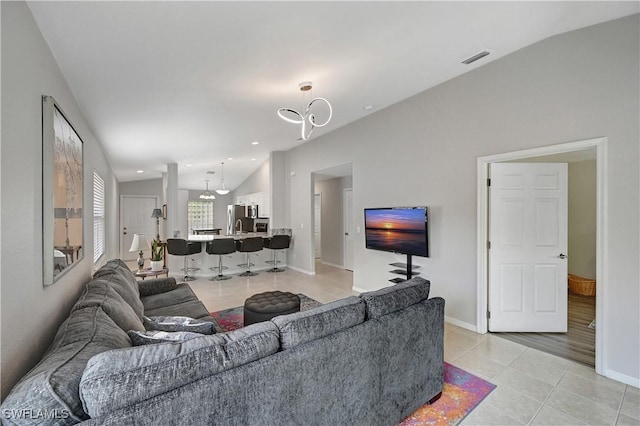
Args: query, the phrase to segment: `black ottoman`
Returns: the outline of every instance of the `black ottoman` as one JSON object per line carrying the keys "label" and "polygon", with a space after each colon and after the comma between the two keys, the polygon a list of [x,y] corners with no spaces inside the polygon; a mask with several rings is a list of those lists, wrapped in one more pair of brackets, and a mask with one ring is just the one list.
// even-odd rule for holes
{"label": "black ottoman", "polygon": [[256,294],[246,299],[244,306],[244,326],[269,320],[277,316],[288,314],[300,311],[300,298],[296,295],[288,292],[270,291]]}

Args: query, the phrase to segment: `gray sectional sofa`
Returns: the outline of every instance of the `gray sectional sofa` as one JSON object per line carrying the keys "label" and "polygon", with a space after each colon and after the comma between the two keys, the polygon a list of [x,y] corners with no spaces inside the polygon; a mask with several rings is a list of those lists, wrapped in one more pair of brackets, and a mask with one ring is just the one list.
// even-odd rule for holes
{"label": "gray sectional sofa", "polygon": [[282,316],[230,332],[204,336],[179,343],[165,343],[133,347],[127,334],[128,330],[143,330],[142,315],[178,315],[213,320],[187,284],[176,284],[172,278],[137,282],[123,261],[113,260],[97,272],[61,327],[43,360],[18,383],[2,404],[2,423],[10,424],[209,425],[394,425],[428,401],[438,397],[443,387],[444,299],[428,299],[429,281],[418,278],[377,291],[346,298],[306,311]]}

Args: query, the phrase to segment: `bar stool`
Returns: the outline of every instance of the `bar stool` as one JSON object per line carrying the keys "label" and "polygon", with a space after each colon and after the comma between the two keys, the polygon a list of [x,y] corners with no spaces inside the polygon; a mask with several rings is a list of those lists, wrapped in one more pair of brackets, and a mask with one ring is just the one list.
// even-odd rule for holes
{"label": "bar stool", "polygon": [[264,247],[272,250],[273,254],[271,261],[267,261],[267,263],[273,263],[273,268],[269,269],[268,272],[284,272],[284,269],[278,267],[278,263],[277,256],[278,250],[288,249],[290,245],[290,235],[273,235],[272,237],[264,239]]}
{"label": "bar stool", "polygon": [[249,237],[236,241],[236,251],[246,254],[247,263],[238,265],[246,267],[246,271],[239,275],[248,277],[258,275],[257,273],[251,271],[250,267],[254,265],[250,262],[250,253],[255,252],[262,250],[263,246],[263,237]]}
{"label": "bar stool", "polygon": [[236,250],[235,242],[233,238],[224,238],[220,239],[215,239],[206,243],[206,252],[211,255],[219,255],[218,267],[212,267],[211,269],[218,269],[218,275],[215,276],[209,279],[213,281],[226,280],[232,278],[231,276],[223,275],[222,270],[227,268],[223,266],[222,255],[230,254],[235,252]]}
{"label": "bar stool", "polygon": [[189,271],[199,270],[200,268],[189,267],[188,264],[189,256],[195,254],[202,252],[202,244],[199,242],[193,242],[182,239],[169,238],[167,241],[167,252],[172,255],[180,256],[184,256],[184,274],[183,281],[188,281],[195,280],[195,277],[187,275]]}

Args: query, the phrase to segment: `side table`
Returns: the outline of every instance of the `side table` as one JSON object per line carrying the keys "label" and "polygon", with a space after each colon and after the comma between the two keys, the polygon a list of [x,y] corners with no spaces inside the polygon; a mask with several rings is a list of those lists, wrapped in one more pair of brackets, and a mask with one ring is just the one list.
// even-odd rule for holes
{"label": "side table", "polygon": [[156,277],[165,273],[168,278],[168,274],[169,270],[166,267],[161,270],[157,271],[153,271],[149,268],[147,268],[141,271],[134,271],[134,276],[137,278],[142,278],[143,281],[146,277]]}

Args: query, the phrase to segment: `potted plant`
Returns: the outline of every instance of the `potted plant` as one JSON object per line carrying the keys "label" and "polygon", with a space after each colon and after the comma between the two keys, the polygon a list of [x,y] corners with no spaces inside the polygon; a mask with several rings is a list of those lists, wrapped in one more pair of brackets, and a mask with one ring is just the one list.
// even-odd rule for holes
{"label": "potted plant", "polygon": [[152,243],[151,252],[151,271],[161,271],[163,268],[163,247],[158,239],[154,239]]}

